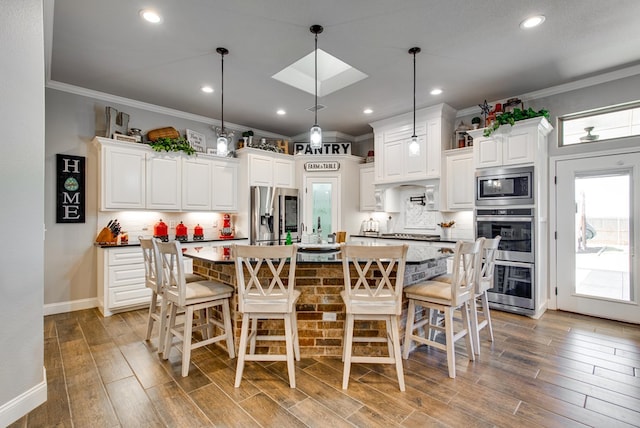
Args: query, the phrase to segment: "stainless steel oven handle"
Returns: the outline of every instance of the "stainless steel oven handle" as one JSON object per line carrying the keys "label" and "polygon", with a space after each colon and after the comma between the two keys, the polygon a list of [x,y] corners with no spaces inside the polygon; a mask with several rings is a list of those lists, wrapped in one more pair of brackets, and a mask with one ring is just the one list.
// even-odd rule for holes
{"label": "stainless steel oven handle", "polygon": [[517,262],[508,261],[500,260],[496,260],[495,263],[496,265],[509,266],[527,268],[531,268],[535,265],[533,263]]}
{"label": "stainless steel oven handle", "polygon": [[533,217],[518,217],[500,216],[502,217],[494,216],[476,216],[476,221],[492,221],[507,222],[511,221],[528,222],[533,222]]}

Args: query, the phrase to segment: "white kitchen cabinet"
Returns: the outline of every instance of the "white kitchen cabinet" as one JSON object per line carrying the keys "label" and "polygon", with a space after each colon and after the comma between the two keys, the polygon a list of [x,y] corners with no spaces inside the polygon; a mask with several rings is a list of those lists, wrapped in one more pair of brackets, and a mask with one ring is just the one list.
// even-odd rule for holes
{"label": "white kitchen cabinet", "polygon": [[541,146],[547,143],[546,137],[552,129],[550,123],[542,117],[516,122],[513,126],[507,125],[502,125],[488,137],[483,137],[484,129],[467,131],[473,137],[474,145],[474,163],[476,168],[482,168],[532,164],[541,160],[541,153],[546,153],[547,148]]}
{"label": "white kitchen cabinet", "polygon": [[115,312],[132,309],[148,305],[150,301],[151,291],[145,285],[145,272],[142,252],[140,246],[121,248],[98,248],[98,258],[97,262],[98,270],[98,308],[104,316],[110,316]]}
{"label": "white kitchen cabinet", "polygon": [[122,144],[107,145],[101,144],[99,150],[100,164],[100,185],[101,189],[100,208],[103,211],[113,210],[140,209],[145,209],[146,184],[145,165],[146,153],[136,148],[130,148]]}
{"label": "white kitchen cabinet", "polygon": [[448,138],[452,131],[453,121],[455,111],[444,103],[440,105],[423,109],[416,112],[415,134],[418,138],[420,149],[418,156],[409,156],[409,145],[414,131],[413,114],[406,114],[372,123],[374,130],[374,145],[377,156],[375,164],[375,183],[380,184],[406,183],[441,178],[441,155],[443,148],[447,147],[449,143]]}
{"label": "white kitchen cabinet", "polygon": [[445,152],[445,175],[446,197],[446,210],[450,211],[463,210],[469,210],[473,209],[475,196],[474,188],[475,184],[475,172],[473,156],[473,149],[471,148],[452,150]]}
{"label": "white kitchen cabinet", "polygon": [[238,162],[234,159],[215,159],[198,157],[200,158],[183,158],[182,185],[182,211],[216,211],[233,212],[237,211],[237,194]]}
{"label": "white kitchen cabinet", "polygon": [[292,156],[256,149],[248,148],[244,148],[237,151],[239,157],[244,166],[242,169],[248,171],[248,186],[272,186],[286,188],[296,188],[295,181],[295,164]]}
{"label": "white kitchen cabinet", "polygon": [[148,153],[146,157],[146,208],[161,211],[178,211],[181,209],[182,177],[181,173],[182,161],[181,156],[177,154]]}
{"label": "white kitchen cabinet", "polygon": [[234,212],[238,210],[238,169],[239,165],[236,160],[228,159],[230,160],[217,160],[213,162],[212,179],[213,184],[212,189],[213,195],[211,209],[214,211]]}
{"label": "white kitchen cabinet", "polygon": [[376,190],[374,184],[374,175],[375,175],[373,162],[368,164],[362,164],[360,170],[360,211],[375,211],[377,207],[376,194]]}
{"label": "white kitchen cabinet", "polygon": [[210,211],[212,208],[213,190],[214,186],[213,177],[214,164],[213,160],[200,157],[190,157],[188,158],[183,158],[182,173],[182,209],[186,211]]}

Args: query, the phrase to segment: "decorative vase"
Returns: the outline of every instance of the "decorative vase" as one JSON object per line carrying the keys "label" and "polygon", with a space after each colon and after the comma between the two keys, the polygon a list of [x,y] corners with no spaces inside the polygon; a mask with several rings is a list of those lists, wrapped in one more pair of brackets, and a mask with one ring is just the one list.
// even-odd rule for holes
{"label": "decorative vase", "polygon": [[441,228],[441,240],[446,241],[452,240],[451,239],[451,228],[443,228],[445,227]]}

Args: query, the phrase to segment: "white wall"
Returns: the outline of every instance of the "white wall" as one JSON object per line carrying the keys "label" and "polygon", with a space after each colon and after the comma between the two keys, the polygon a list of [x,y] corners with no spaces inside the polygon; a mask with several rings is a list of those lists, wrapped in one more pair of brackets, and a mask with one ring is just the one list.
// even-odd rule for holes
{"label": "white wall", "polygon": [[46,380],[43,375],[44,360],[43,315],[43,274],[44,156],[44,68],[43,13],[41,0],[0,0],[0,55],[2,59],[0,85],[0,112],[3,142],[0,146],[0,199],[2,203],[0,221],[3,226],[3,248],[0,258],[0,413],[0,426],[6,426],[46,400]]}

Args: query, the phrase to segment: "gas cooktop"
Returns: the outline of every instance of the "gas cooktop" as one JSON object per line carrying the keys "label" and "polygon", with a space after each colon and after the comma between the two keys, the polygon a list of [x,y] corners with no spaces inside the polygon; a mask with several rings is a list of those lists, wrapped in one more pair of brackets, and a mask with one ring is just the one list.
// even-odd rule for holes
{"label": "gas cooktop", "polygon": [[427,241],[440,241],[440,235],[419,234],[407,233],[384,233],[379,236],[384,238],[405,239],[422,240]]}

